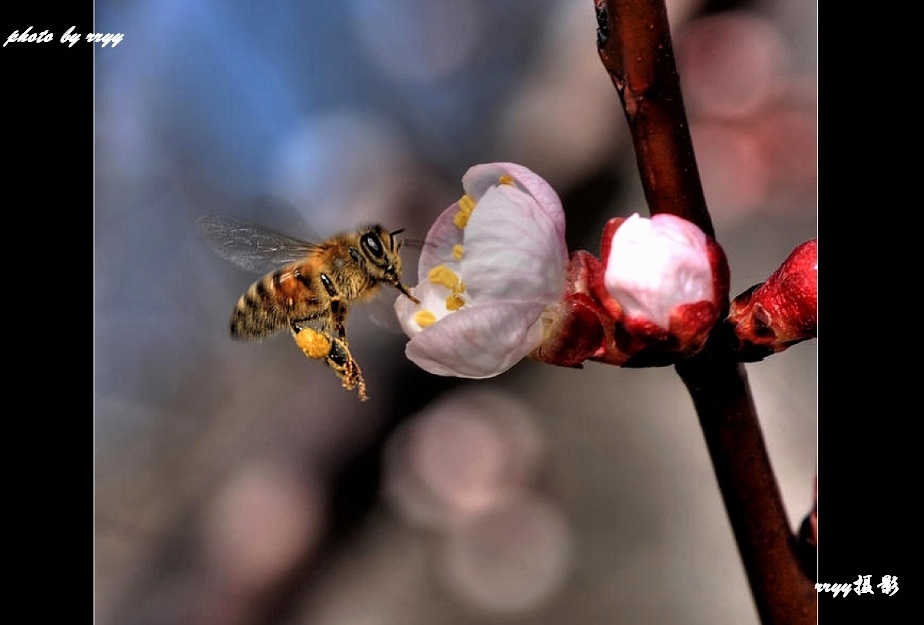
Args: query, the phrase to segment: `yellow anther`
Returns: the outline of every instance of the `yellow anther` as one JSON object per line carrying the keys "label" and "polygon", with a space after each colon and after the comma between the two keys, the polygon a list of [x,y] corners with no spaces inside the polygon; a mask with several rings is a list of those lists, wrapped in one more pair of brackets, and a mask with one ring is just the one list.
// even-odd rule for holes
{"label": "yellow anther", "polygon": [[464,306],[465,302],[461,295],[458,293],[454,292],[446,298],[445,304],[448,311],[455,311],[459,309]]}
{"label": "yellow anther", "polygon": [[514,185],[515,181],[513,177],[507,174],[505,174],[500,176],[498,180],[499,184],[508,185]]}
{"label": "yellow anther", "polygon": [[421,328],[425,328],[431,325],[436,322],[436,317],[434,313],[428,310],[419,310],[414,315],[414,320]]}
{"label": "yellow anther", "polygon": [[461,260],[463,253],[463,246],[460,244],[455,244],[452,249],[452,255],[456,261]]}
{"label": "yellow anther", "polygon": [[466,194],[462,196],[459,201],[459,211],[453,218],[453,222],[459,229],[464,229],[473,210],[474,210],[476,203],[472,197]]}
{"label": "yellow anther", "polygon": [[429,271],[428,278],[432,283],[444,286],[454,292],[461,291],[461,281],[458,275],[445,265],[437,265]]}
{"label": "yellow anther", "polygon": [[469,218],[469,214],[464,213],[460,211],[453,217],[453,223],[460,229],[464,229],[466,226]]}
{"label": "yellow anther", "polygon": [[460,198],[459,203],[460,212],[461,211],[467,214],[471,214],[476,205],[475,199],[466,194]]}

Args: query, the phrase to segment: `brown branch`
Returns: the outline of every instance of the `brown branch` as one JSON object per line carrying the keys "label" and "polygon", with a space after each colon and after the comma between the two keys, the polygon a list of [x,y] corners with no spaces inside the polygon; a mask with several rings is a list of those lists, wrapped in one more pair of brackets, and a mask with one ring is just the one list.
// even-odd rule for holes
{"label": "brown branch", "polygon": [[716,476],[761,621],[766,625],[814,625],[816,621],[816,595],[813,582],[802,568],[796,537],[790,528],[754,406],[744,366],[724,356],[718,359],[700,357],[681,362],[677,368],[692,397],[706,441]]}
{"label": "brown branch", "polygon": [[630,129],[645,195],[651,214],[672,213],[695,223],[707,234],[714,237],[714,230],[706,204],[695,159],[674,58],[664,0],[595,0],[599,26],[598,37],[599,51],[603,64],[619,94]]}
{"label": "brown branch", "polygon": [[[814,585],[801,569],[794,539],[765,445],[744,367],[720,338],[721,324],[703,352],[675,366],[693,400],[760,619],[764,625],[808,625],[816,623],[817,606]],[[601,60],[618,92],[632,136],[643,189],[651,214],[672,213],[695,223],[706,233],[715,236],[699,177],[676,68],[664,0],[595,0],[598,22],[598,43]]]}

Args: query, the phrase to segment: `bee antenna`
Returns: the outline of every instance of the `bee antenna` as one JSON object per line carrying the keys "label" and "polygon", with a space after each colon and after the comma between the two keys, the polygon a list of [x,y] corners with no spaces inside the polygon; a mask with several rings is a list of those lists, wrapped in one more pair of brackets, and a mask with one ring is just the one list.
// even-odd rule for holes
{"label": "bee antenna", "polygon": [[401,233],[405,231],[405,228],[401,228],[394,231],[390,232],[391,236],[394,236]]}

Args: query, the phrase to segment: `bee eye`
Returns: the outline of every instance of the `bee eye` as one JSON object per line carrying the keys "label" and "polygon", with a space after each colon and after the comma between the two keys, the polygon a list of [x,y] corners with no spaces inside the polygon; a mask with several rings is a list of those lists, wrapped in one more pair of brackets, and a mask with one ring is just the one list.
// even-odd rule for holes
{"label": "bee eye", "polygon": [[381,241],[374,233],[367,233],[361,236],[360,242],[363,248],[374,258],[382,258],[384,253]]}

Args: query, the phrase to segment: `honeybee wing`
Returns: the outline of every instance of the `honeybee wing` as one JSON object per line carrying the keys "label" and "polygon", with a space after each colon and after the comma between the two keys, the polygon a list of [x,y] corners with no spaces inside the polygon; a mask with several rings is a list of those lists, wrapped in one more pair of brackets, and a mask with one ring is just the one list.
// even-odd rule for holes
{"label": "honeybee wing", "polygon": [[204,239],[219,256],[247,270],[258,273],[266,273],[287,264],[302,260],[317,246],[277,232],[255,223],[227,215],[208,215],[200,218],[198,223]]}

